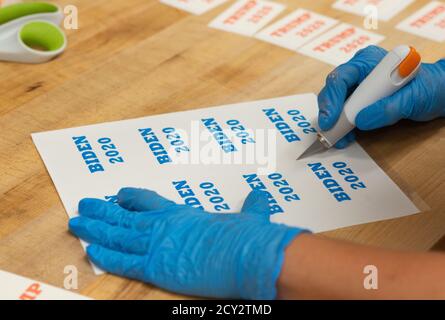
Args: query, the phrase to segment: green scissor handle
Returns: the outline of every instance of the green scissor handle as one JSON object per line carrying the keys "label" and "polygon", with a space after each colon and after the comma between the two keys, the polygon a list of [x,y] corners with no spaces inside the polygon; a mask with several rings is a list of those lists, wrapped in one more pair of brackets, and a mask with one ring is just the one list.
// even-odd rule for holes
{"label": "green scissor handle", "polygon": [[44,13],[55,13],[60,9],[55,5],[48,3],[32,2],[34,3],[21,3],[9,5],[0,9],[0,26],[11,21],[30,15]]}
{"label": "green scissor handle", "polygon": [[0,9],[0,60],[30,63],[38,63],[47,61],[63,52],[66,46],[66,38],[64,33],[58,26],[63,19],[63,14],[58,6],[48,3],[36,2],[30,3],[22,3],[10,5]]}
{"label": "green scissor handle", "polygon": [[38,49],[46,51],[54,51],[58,50],[64,46],[65,42],[65,38],[61,32],[59,28],[50,23],[43,21],[33,21],[24,25],[20,31],[20,38],[24,44],[31,48]]}

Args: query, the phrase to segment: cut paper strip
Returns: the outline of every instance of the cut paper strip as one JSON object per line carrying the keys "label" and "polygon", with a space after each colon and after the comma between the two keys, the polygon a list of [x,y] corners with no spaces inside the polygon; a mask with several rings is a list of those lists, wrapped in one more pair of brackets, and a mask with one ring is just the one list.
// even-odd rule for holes
{"label": "cut paper strip", "polygon": [[337,66],[348,61],[357,51],[370,45],[375,45],[381,42],[385,37],[345,23],[343,23],[334,28],[297,50],[298,52],[330,64]]}
{"label": "cut paper strip", "polygon": [[161,0],[160,2],[167,5],[189,12],[196,15],[200,15],[228,1],[226,0]]}
{"label": "cut paper strip", "polygon": [[280,20],[260,31],[255,37],[259,39],[291,50],[295,50],[328,30],[338,23],[338,20],[304,9],[297,9],[297,10]]}
{"label": "cut paper strip", "polygon": [[333,4],[333,8],[344,11],[361,16],[366,16],[376,14],[376,16],[379,20],[388,21],[415,1],[413,0],[348,0],[339,0]]}
{"label": "cut paper strip", "polygon": [[445,2],[436,1],[432,1],[421,9],[397,25],[397,29],[438,42],[445,42]]}
{"label": "cut paper strip", "polygon": [[89,300],[90,298],[65,290],[36,281],[25,277],[19,276],[15,274],[0,270],[0,300]]}
{"label": "cut paper strip", "polygon": [[214,28],[247,36],[253,36],[255,33],[266,25],[285,9],[284,5],[276,2],[261,0],[240,0],[235,3],[229,8],[218,16],[214,20],[210,22],[209,26]]}

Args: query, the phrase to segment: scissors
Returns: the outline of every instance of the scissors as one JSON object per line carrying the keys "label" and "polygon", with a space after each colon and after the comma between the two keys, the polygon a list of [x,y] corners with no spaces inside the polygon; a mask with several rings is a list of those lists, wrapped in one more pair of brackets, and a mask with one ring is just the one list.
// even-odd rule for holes
{"label": "scissors", "polygon": [[21,3],[9,5],[0,9],[0,60],[25,63],[41,63],[46,62],[61,54],[65,49],[67,45],[67,40],[65,34],[59,26],[65,16],[59,6],[48,3],[42,3],[34,2],[32,3]]}

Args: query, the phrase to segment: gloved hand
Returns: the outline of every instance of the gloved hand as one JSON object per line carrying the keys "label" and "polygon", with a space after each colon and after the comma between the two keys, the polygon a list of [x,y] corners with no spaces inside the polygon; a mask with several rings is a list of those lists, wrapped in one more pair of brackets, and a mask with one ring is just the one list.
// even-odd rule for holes
{"label": "gloved hand", "polygon": [[72,218],[68,224],[71,232],[91,244],[87,249],[88,257],[100,268],[115,274],[144,281],[178,293],[202,296],[226,298],[271,299],[276,297],[276,282],[281,270],[285,247],[304,230],[271,223],[267,193],[260,191],[251,191],[245,202],[240,214],[213,214],[183,205],[178,205],[152,191],[142,189],[124,188],[118,194],[118,205],[97,199],[82,199],[79,204],[79,217]]}
{"label": "gloved hand", "polygon": [[[441,60],[434,64],[423,63],[416,77],[408,84],[390,97],[385,98],[362,110],[356,117],[356,126],[361,130],[371,130],[394,124],[402,119],[409,119],[417,121],[426,121],[445,116],[445,60]],[[320,129],[326,131],[333,127],[342,112],[345,101],[355,89],[384,57],[388,51],[376,46],[370,46],[361,50],[348,62],[338,67],[328,75],[325,86],[318,96],[319,112],[319,123]],[[355,139],[353,131],[336,143],[336,148],[344,148]]]}

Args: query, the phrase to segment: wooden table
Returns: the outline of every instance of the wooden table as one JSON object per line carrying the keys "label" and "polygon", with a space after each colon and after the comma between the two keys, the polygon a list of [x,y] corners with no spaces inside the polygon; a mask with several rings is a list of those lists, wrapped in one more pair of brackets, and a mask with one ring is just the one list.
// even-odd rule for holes
{"label": "wooden table", "polygon": [[[47,172],[30,138],[30,133],[222,104],[319,91],[332,67],[324,63],[260,41],[208,28],[207,23],[229,5],[224,5],[201,16],[194,16],[161,4],[155,0],[55,0],[59,5],[74,4],[79,8],[79,29],[68,31],[69,47],[65,54],[51,63],[36,65],[0,63],[0,164],[1,175],[0,186],[0,268],[63,288],[65,265],[76,265],[79,271],[79,292],[94,298],[141,299],[175,298],[180,297],[151,286],[109,275],[95,276],[77,239],[67,233],[67,215]],[[428,123],[403,122],[391,128],[360,135],[358,139],[368,152],[420,207],[422,213],[408,217],[347,228],[326,233],[327,236],[348,239],[356,242],[400,249],[429,250],[445,233],[445,118]],[[445,55],[445,45],[395,30],[396,23],[429,2],[419,0],[387,23],[381,22],[377,32],[386,36],[382,46],[391,48],[401,43],[413,44],[427,61],[435,61]],[[362,18],[332,9],[332,1],[278,0],[289,5],[284,14],[300,6],[358,26],[362,26]]]}

